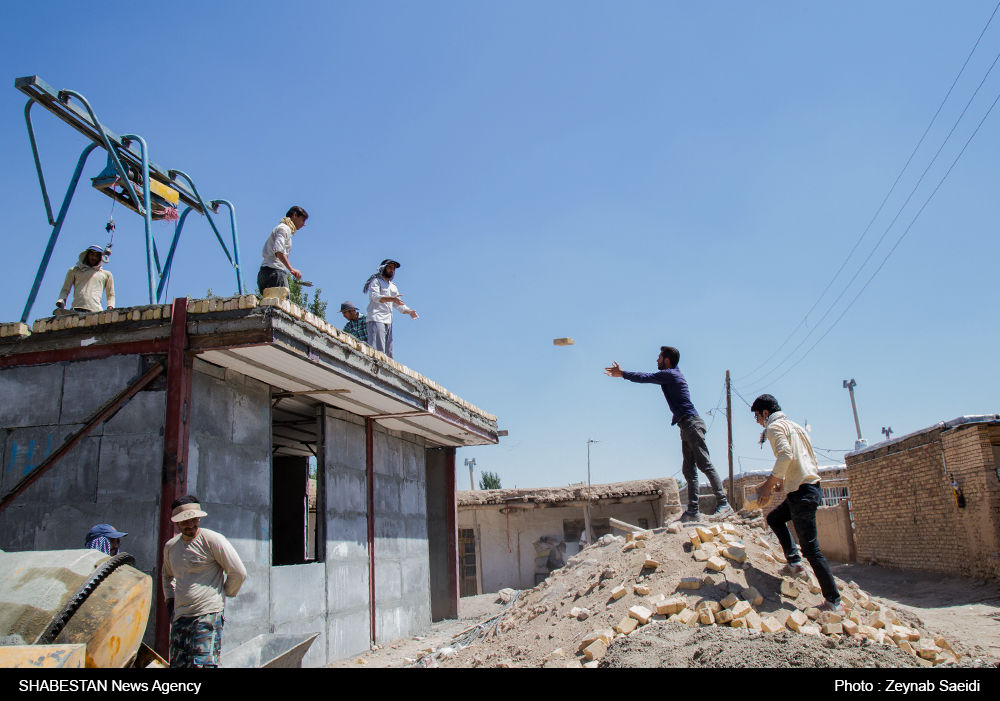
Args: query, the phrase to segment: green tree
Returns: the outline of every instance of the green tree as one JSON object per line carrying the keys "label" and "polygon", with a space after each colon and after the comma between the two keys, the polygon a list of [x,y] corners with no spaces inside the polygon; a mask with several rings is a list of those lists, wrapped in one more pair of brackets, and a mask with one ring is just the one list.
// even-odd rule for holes
{"label": "green tree", "polygon": [[289,274],[288,276],[289,288],[289,302],[303,308],[308,308],[308,294],[303,292],[303,288],[297,279],[293,276]]}
{"label": "green tree", "polygon": [[325,319],[325,313],[328,305],[328,301],[321,301],[320,296],[323,288],[317,288],[312,302],[308,307],[310,312],[321,319]]}
{"label": "green tree", "polygon": [[479,490],[501,489],[501,481],[499,475],[495,473],[487,471],[481,472],[481,478],[479,484]]}

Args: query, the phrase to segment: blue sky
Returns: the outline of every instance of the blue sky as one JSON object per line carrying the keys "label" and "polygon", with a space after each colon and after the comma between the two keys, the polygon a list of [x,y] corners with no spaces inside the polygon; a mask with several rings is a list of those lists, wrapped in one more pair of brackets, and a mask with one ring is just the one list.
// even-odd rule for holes
{"label": "blue sky", "polygon": [[[686,3],[478,2],[173,3],[168,10],[139,3],[104,3],[101,15],[76,2],[42,2],[5,7],[0,59],[8,85],[0,94],[0,211],[9,252],[0,319],[18,319],[49,233],[14,78],[36,74],[54,87],[81,91],[110,130],[142,134],[156,163],[190,173],[205,197],[230,199],[236,206],[244,268],[253,281],[263,240],[290,204],[308,209],[310,222],[296,237],[291,259],[332,303],[362,300],[361,285],[383,257],[403,262],[396,282],[421,319],[396,318],[396,358],[495,415],[510,434],[499,446],[459,450],[511,486],[563,485],[586,477],[586,439],[591,439],[594,482],[676,475],[682,463],[679,438],[659,389],[604,377],[601,369],[616,359],[627,369],[652,371],[660,344],[676,345],[699,412],[717,407],[727,368],[748,401],[764,390],[775,394],[793,420],[810,423],[816,447],[848,450],[856,438],[845,379],[856,379],[862,429],[873,443],[887,425],[900,435],[958,415],[998,412],[995,314],[1000,107],[990,116],[884,267],[822,342],[772,385],[837,319],[927,199],[1000,91],[1000,67],[990,74],[894,227],[827,318],[820,319],[885,231],[1000,51],[1000,17],[994,20],[885,208],[816,310],[801,324],[882,203],[995,8],[995,2]],[[83,180],[77,193],[32,317],[48,315],[66,270],[85,245],[103,243],[111,202]],[[206,221],[188,219],[169,289],[171,296],[233,293],[236,281]],[[120,305],[145,303],[143,220],[118,208],[113,262]],[[35,121],[46,177],[59,201],[85,140],[39,110]],[[750,411],[734,394],[734,448],[745,470],[768,467]],[[719,414],[707,437],[716,465],[726,470],[725,417]],[[816,331],[780,369],[754,385],[815,327]],[[794,331],[797,335],[763,369],[743,380]],[[166,248],[172,230],[154,223],[157,245]],[[553,337],[574,337],[573,347],[553,347]],[[104,167],[95,153],[84,178]]]}

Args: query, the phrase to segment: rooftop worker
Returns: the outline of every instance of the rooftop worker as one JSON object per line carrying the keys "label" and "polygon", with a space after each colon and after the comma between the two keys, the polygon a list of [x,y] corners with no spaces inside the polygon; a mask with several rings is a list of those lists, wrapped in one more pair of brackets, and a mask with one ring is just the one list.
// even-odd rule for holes
{"label": "rooftop worker", "polygon": [[699,520],[699,493],[697,468],[707,477],[715,495],[717,506],[709,518],[718,520],[734,512],[726,497],[722,481],[712,464],[705,440],[707,429],[692,403],[687,382],[678,368],[680,353],[675,347],[663,346],[657,360],[658,373],[624,372],[616,361],[611,368],[605,368],[605,374],[614,377],[621,377],[632,382],[659,384],[672,414],[672,425],[678,425],[682,442],[682,473],[688,484],[688,506],[681,519],[682,523]]}
{"label": "rooftop worker", "polygon": [[767,515],[766,521],[777,537],[784,552],[787,564],[779,573],[803,578],[806,574],[799,550],[794,545],[787,523],[790,519],[794,524],[801,550],[811,565],[826,601],[819,609],[845,616],[839,591],[828,563],[819,548],[816,514],[822,498],[817,462],[809,437],[803,428],[788,419],[772,394],[763,394],[754,401],[751,408],[757,422],[764,427],[760,440],[761,445],[766,440],[770,442],[776,461],[768,479],[756,489],[760,503],[765,503],[774,490],[783,488],[787,495],[784,501]]}
{"label": "rooftop worker", "polygon": [[110,525],[106,524],[99,524],[90,529],[85,540],[85,548],[98,550],[110,556],[114,556],[118,554],[120,547],[120,539],[128,534],[124,532],[119,532]]}
{"label": "rooftop worker", "polygon": [[291,265],[288,255],[291,251],[293,235],[305,226],[308,215],[304,209],[294,205],[288,211],[286,215],[272,231],[266,241],[262,251],[263,262],[258,273],[257,281],[258,287],[261,292],[268,288],[277,287],[288,287],[287,273],[291,273],[297,279],[301,279],[302,273]]}
{"label": "rooftop worker", "polygon": [[382,261],[376,272],[365,283],[363,290],[369,297],[367,312],[367,328],[368,344],[392,358],[393,354],[392,325],[392,310],[394,305],[401,312],[407,314],[413,319],[418,319],[417,311],[407,307],[402,300],[402,296],[392,281],[395,272],[402,264],[387,258]]}
{"label": "rooftop worker", "polygon": [[364,343],[368,343],[367,324],[367,320],[366,315],[359,314],[358,309],[349,300],[341,304],[340,312],[347,321],[343,329],[343,331],[353,336]]}
{"label": "rooftop worker", "polygon": [[57,309],[64,309],[71,287],[73,291],[72,309],[79,312],[99,312],[104,310],[101,304],[102,293],[106,293],[108,310],[115,307],[115,296],[112,272],[102,269],[104,248],[94,245],[81,252],[76,265],[69,269],[56,304]]}
{"label": "rooftop worker", "polygon": [[187,668],[218,667],[226,597],[236,596],[247,577],[246,569],[232,545],[223,535],[200,527],[200,518],[206,516],[196,496],[189,495],[173,501],[171,521],[177,523],[181,532],[168,541],[164,548],[162,586],[172,622],[170,637],[169,661],[172,668],[182,667]]}

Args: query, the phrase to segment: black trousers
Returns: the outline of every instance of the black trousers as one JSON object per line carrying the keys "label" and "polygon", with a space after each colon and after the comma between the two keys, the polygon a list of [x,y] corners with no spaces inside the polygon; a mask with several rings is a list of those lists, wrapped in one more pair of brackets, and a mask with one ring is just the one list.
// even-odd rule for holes
{"label": "black trousers", "polygon": [[258,273],[257,280],[258,287],[261,293],[266,289],[272,287],[288,287],[287,277],[287,273],[267,266],[261,266]]}
{"label": "black trousers", "polygon": [[816,520],[816,512],[821,502],[822,492],[819,482],[801,485],[796,491],[788,494],[785,500],[767,516],[766,521],[779,540],[786,558],[791,565],[799,562],[799,557],[795,550],[790,531],[787,526],[789,519],[793,522],[797,533],[802,554],[811,565],[826,600],[831,603],[839,601],[840,595],[831,570],[827,561],[819,548]]}

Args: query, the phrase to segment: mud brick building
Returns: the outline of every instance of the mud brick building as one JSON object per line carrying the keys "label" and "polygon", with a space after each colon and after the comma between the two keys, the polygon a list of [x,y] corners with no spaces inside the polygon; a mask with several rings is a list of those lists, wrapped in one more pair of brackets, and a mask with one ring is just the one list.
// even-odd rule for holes
{"label": "mud brick building", "polygon": [[858,560],[892,567],[924,570],[1000,580],[1000,432],[1000,414],[960,417],[845,455],[855,527]]}

